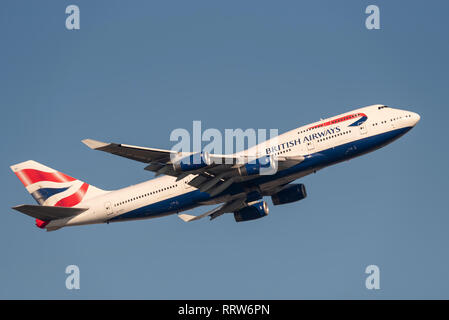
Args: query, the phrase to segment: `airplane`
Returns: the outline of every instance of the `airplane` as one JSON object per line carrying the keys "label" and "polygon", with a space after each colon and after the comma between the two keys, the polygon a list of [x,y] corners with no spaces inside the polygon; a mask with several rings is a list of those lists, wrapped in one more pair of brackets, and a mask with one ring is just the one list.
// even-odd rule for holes
{"label": "airplane", "polygon": [[[20,205],[12,208],[36,219],[37,227],[51,231],[64,227],[154,218],[175,214],[186,223],[208,217],[212,220],[226,213],[232,213],[236,222],[250,221],[267,216],[269,212],[267,202],[262,198],[270,196],[274,206],[290,203],[304,199],[307,195],[305,185],[293,181],[327,167],[371,152],[387,145],[405,134],[419,122],[420,116],[416,113],[379,104],[361,108],[294,129],[240,152],[224,155],[202,152],[190,153],[113,143],[107,143],[89,139],[81,140],[89,148],[120,156],[147,164],[144,169],[156,173],[155,179],[113,191],[106,191],[41,164],[31,160],[10,166],[13,171],[39,205]],[[205,205],[218,205],[213,209],[196,216],[181,212]],[[268,174],[264,170],[273,172]]]}

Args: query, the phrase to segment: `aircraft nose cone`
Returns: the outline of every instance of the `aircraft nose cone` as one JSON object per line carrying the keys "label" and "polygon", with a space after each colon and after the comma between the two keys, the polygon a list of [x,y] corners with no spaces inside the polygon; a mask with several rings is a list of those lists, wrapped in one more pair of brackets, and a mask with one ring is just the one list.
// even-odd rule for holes
{"label": "aircraft nose cone", "polygon": [[415,125],[419,122],[421,117],[420,116],[419,114],[415,113],[414,112],[412,117],[414,121],[414,125]]}

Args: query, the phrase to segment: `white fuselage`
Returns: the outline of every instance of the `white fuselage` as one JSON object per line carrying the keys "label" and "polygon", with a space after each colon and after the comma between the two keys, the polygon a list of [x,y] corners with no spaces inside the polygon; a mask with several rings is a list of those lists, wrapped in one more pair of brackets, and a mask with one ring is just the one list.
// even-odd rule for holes
{"label": "white fuselage", "polygon": [[[416,124],[420,118],[418,114],[408,111],[376,105],[358,109],[294,129],[242,152],[250,154],[269,154],[280,157],[301,156],[315,160],[319,154],[323,160],[290,169],[284,173],[264,177],[260,181],[260,185],[272,185],[284,183],[290,181],[326,166],[372,151],[392,141],[402,135]],[[189,175],[178,181],[176,177],[168,176],[163,176],[141,183],[100,195],[78,205],[90,209],[74,217],[51,221],[47,227],[51,228],[66,226],[158,217],[183,211],[203,204],[208,201],[212,203],[208,196],[188,184],[196,175]],[[223,202],[226,197],[226,193],[215,199],[215,203]]]}

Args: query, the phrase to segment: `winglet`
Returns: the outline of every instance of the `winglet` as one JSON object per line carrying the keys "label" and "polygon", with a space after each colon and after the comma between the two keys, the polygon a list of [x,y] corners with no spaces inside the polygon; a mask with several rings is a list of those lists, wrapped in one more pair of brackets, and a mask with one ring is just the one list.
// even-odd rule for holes
{"label": "winglet", "polygon": [[83,143],[89,147],[89,148],[94,149],[98,149],[106,146],[110,144],[108,143],[107,143],[91,139],[85,139],[81,141]]}

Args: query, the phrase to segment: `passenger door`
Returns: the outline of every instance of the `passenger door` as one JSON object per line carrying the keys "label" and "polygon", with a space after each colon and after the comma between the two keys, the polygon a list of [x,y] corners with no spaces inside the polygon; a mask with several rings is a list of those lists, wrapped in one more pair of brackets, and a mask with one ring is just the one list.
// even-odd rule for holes
{"label": "passenger door", "polygon": [[366,122],[362,124],[359,127],[360,136],[361,135],[366,135],[367,133],[367,126]]}
{"label": "passenger door", "polygon": [[314,150],[314,140],[310,140],[312,141],[307,142],[307,147],[308,151],[310,151]]}
{"label": "passenger door", "polygon": [[111,204],[109,201],[105,203],[104,206],[106,213],[108,216],[112,214],[113,213],[113,209]]}

